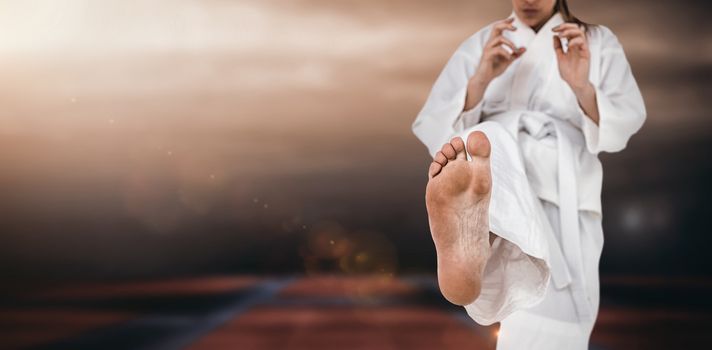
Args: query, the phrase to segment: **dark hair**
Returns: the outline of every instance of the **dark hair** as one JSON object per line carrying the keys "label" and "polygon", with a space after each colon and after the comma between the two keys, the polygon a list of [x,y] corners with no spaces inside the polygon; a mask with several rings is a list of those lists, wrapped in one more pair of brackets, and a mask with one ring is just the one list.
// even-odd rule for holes
{"label": "dark hair", "polygon": [[586,32],[590,27],[595,25],[593,24],[587,23],[579,19],[571,13],[568,7],[567,0],[556,0],[554,8],[554,12],[560,12],[565,22],[575,23],[578,25],[583,27]]}

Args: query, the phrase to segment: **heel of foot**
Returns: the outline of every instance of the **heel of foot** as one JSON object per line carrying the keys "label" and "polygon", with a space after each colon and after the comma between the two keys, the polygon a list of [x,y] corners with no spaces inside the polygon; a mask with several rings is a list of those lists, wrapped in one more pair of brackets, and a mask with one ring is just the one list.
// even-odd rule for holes
{"label": "heel of foot", "polygon": [[463,278],[460,275],[458,279],[446,278],[441,278],[439,273],[439,279],[438,281],[440,290],[443,297],[451,303],[456,305],[463,306],[470,304],[478,298],[481,292],[481,280],[478,275],[477,278]]}
{"label": "heel of foot", "polygon": [[480,295],[481,289],[481,283],[486,263],[489,256],[489,246],[479,246],[479,252],[463,252],[456,255],[452,250],[450,255],[438,255],[438,280],[441,293],[451,303],[462,306],[470,304]]}

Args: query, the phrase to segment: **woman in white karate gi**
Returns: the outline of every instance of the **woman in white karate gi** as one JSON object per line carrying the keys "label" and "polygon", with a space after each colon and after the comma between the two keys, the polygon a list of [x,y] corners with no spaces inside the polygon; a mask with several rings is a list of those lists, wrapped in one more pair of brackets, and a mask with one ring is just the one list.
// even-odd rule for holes
{"label": "woman in white karate gi", "polygon": [[426,201],[431,231],[438,255],[438,278],[441,291],[448,300],[464,307],[474,320],[483,325],[501,322],[497,349],[586,349],[599,307],[599,260],[603,245],[601,202],[602,166],[597,156],[599,152],[616,152],[624,149],[629,138],[640,129],[645,119],[644,103],[621,46],[614,34],[603,25],[586,25],[571,15],[564,0],[513,0],[513,11],[510,18],[490,24],[464,41],[447,63],[413,125],[413,132],[428,148],[434,159],[429,168]]}

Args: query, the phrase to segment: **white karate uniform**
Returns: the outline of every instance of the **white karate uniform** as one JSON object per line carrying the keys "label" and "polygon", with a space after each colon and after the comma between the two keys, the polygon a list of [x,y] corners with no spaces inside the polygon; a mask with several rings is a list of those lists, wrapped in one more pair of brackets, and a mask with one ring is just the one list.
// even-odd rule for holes
{"label": "white karate uniform", "polygon": [[517,47],[524,46],[528,50],[487,86],[483,99],[473,109],[463,112],[468,80],[474,73],[492,28],[490,24],[464,41],[447,63],[413,125],[413,131],[434,156],[444,143],[457,135],[465,139],[474,130],[484,131],[492,144],[491,165],[493,186],[489,211],[490,231],[497,235],[483,277],[481,295],[465,309],[476,322],[486,325],[501,321],[497,349],[586,349],[599,307],[599,260],[603,245],[601,206],[602,167],[597,155],[601,151],[614,152],[624,149],[629,138],[641,128],[646,114],[643,101],[620,43],[609,29],[600,25],[589,28],[587,38],[591,54],[589,78],[595,88],[600,119],[598,126],[585,114],[567,83],[561,79],[553,46],[553,27],[564,22],[558,12],[536,33],[512,13],[517,30],[503,32]]}

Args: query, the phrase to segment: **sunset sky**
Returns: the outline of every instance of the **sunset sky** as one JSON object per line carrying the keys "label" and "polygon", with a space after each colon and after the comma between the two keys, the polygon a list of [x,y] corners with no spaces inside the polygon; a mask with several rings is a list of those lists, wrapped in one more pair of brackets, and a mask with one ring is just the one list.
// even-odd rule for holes
{"label": "sunset sky", "polygon": [[[239,271],[294,272],[328,267],[311,265],[320,239],[343,241],[371,252],[391,272],[432,271],[435,261],[423,200],[429,157],[409,128],[441,69],[459,44],[483,26],[510,14],[509,0],[414,1],[200,0],[0,1],[0,226],[0,273],[15,277],[72,274],[99,276]],[[712,141],[712,29],[707,17],[712,9],[706,1],[570,1],[569,6],[583,20],[608,26],[620,39],[646,102],[648,121],[622,154],[604,154],[604,224],[606,239],[601,273],[711,273],[707,247],[712,243],[706,221],[711,211]]]}

